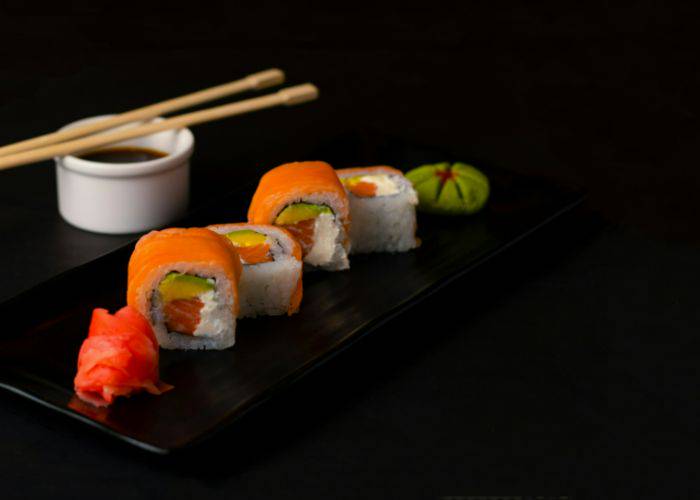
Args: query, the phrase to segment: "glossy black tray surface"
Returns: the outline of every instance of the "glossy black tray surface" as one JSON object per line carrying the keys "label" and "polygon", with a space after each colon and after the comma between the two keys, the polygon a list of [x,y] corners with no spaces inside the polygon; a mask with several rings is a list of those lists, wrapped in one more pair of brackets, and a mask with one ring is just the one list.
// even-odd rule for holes
{"label": "glossy black tray surface", "polygon": [[[476,216],[462,217],[419,216],[419,236],[423,243],[417,250],[403,254],[381,254],[353,256],[350,271],[331,273],[314,272],[304,276],[304,298],[300,312],[294,316],[240,320],[238,325],[236,346],[228,350],[207,352],[161,351],[161,377],[176,388],[161,397],[139,395],[119,401],[108,409],[96,409],[75,399],[72,388],[78,350],[86,334],[92,308],[105,307],[113,311],[125,303],[126,267],[133,243],[52,279],[0,305],[6,326],[0,336],[1,348],[0,383],[2,387],[147,450],[162,453],[189,446],[208,437],[284,387],[397,314],[420,303],[422,299],[446,283],[466,273],[555,218],[569,211],[581,201],[582,194],[556,187],[544,181],[490,168],[475,161],[491,177],[492,195],[487,208]],[[336,167],[358,164],[393,164],[405,170],[424,162],[457,159],[469,161],[469,157],[453,158],[395,142],[392,146],[357,153],[348,161],[337,160]],[[190,216],[183,224],[196,225],[243,220],[254,185],[250,184]]]}

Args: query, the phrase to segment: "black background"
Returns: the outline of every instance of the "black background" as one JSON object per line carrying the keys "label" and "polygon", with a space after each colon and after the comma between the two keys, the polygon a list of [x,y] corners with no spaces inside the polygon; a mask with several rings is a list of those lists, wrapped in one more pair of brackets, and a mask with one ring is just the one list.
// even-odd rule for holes
{"label": "black background", "polygon": [[[47,131],[84,116],[121,111],[229,80],[273,65],[287,70],[289,83],[315,82],[323,92],[320,101],[297,108],[273,110],[197,128],[193,176],[195,206],[283,161],[304,158],[350,131],[378,130],[429,144],[453,146],[497,165],[583,187],[591,193],[586,209],[466,280],[461,280],[379,332],[209,444],[189,454],[166,459],[148,456],[106,440],[5,393],[0,406],[0,483],[10,497],[89,493],[110,497],[347,498],[436,498],[453,495],[566,495],[577,498],[692,498],[697,467],[685,457],[697,448],[698,291],[699,89],[696,9],[657,2],[587,3],[578,7],[521,3],[378,3],[372,6],[299,3],[151,4],[63,2],[44,7],[17,1],[1,3],[0,142],[9,142]],[[56,215],[53,173],[49,162],[0,174],[0,216],[3,298],[118,245],[124,238],[93,236],[65,225]],[[402,343],[402,332],[420,323],[426,328],[421,345]]]}

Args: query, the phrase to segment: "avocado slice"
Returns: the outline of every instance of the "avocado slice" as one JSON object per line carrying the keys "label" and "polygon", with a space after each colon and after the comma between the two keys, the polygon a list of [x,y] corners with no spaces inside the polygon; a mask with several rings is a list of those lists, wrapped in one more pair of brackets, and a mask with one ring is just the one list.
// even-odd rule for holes
{"label": "avocado slice", "polygon": [[267,235],[248,229],[243,230],[238,230],[230,232],[225,235],[236,247],[250,247],[266,243]]}
{"label": "avocado slice", "polygon": [[360,182],[360,180],[363,176],[359,175],[355,176],[340,178],[342,184],[348,186],[352,186]]}
{"label": "avocado slice", "polygon": [[332,210],[327,205],[319,205],[301,202],[303,203],[294,203],[284,208],[276,218],[275,223],[281,225],[295,224],[301,221],[315,218],[321,214],[333,214]]}
{"label": "avocado slice", "polygon": [[174,272],[170,272],[159,284],[158,288],[163,304],[174,300],[195,298],[206,292],[213,290],[215,286],[212,280],[191,275]]}

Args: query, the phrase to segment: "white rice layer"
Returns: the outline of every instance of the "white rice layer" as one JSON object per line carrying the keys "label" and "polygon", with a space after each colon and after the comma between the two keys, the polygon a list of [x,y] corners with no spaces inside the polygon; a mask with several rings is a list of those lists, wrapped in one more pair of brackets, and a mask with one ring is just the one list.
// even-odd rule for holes
{"label": "white rice layer", "polygon": [[244,266],[239,285],[239,289],[241,300],[239,317],[254,317],[264,315],[282,315],[288,312],[291,298],[297,286],[301,272],[301,262],[289,256],[283,256],[274,261]]}

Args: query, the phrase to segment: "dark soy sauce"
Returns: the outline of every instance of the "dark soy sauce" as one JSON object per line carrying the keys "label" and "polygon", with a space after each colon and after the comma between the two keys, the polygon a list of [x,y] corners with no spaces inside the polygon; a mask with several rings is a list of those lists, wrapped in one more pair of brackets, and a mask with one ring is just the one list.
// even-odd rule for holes
{"label": "dark soy sauce", "polygon": [[125,146],[121,147],[114,147],[97,150],[85,153],[78,156],[79,158],[91,161],[107,163],[129,163],[149,161],[167,156],[168,153],[158,150],[150,148]]}

